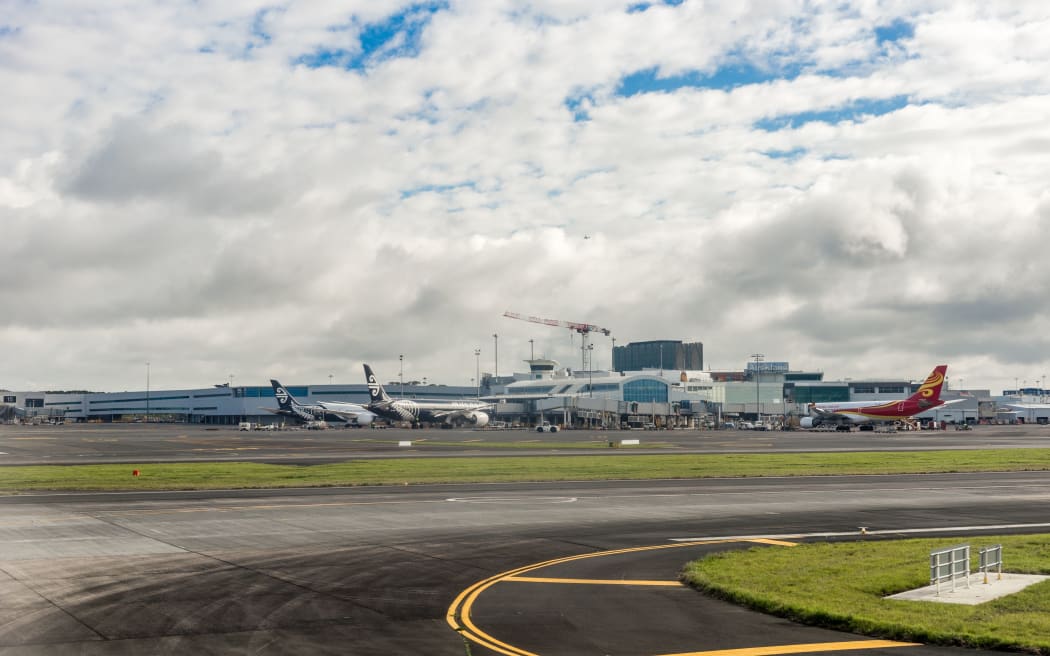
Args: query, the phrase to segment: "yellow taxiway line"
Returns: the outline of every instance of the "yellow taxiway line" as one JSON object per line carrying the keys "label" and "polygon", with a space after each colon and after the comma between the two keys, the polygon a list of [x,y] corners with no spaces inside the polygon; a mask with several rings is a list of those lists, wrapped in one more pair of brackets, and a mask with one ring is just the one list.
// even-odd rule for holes
{"label": "yellow taxiway line", "polygon": [[[621,585],[679,587],[683,584],[676,581],[582,579],[531,577],[524,574],[551,566],[591,558],[700,545],[721,544],[735,542],[749,542],[781,546],[797,546],[794,542],[761,538],[716,540],[646,546],[582,554],[537,563],[501,573],[478,582],[461,592],[450,606],[446,614],[446,621],[452,629],[460,633],[463,637],[504,656],[540,656],[522,648],[503,642],[482,630],[473,623],[471,612],[474,604],[483,592],[497,583],[504,582],[596,585]],[[688,652],[663,656],[780,656],[790,654],[915,646],[920,643],[910,643],[881,640],[861,640],[859,641],[781,645],[723,650]]]}
{"label": "yellow taxiway line", "polygon": [[719,650],[690,652],[661,655],[665,656],[778,656],[791,654],[853,650],[891,648],[910,646],[920,646],[922,643],[908,643],[884,640],[862,640],[854,641],[785,645]]}
{"label": "yellow taxiway line", "polygon": [[524,577],[513,576],[502,579],[503,581],[512,582],[567,584],[598,585],[618,585],[651,586],[678,587],[683,585],[678,581],[625,580],[579,579],[556,578]]}

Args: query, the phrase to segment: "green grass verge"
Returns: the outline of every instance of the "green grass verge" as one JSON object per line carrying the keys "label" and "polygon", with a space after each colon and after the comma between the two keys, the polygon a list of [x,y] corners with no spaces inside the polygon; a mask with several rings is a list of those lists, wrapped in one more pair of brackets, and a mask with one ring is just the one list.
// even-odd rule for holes
{"label": "green grass verge", "polygon": [[[146,490],[368,485],[392,484],[689,478],[767,476],[800,476],[842,474],[871,474],[992,471],[1050,470],[1050,449],[1005,449],[1001,450],[971,451],[764,454],[723,454],[542,456],[408,459],[404,458],[354,460],[340,463],[299,466],[239,462],[0,467],[0,492],[43,490]],[[141,475],[133,479],[131,472],[137,468]]]}
{"label": "green grass verge", "polygon": [[806,544],[795,547],[762,547],[713,555],[688,565],[683,576],[692,585],[724,599],[799,622],[894,640],[1050,654],[1050,581],[1035,584],[1020,592],[975,606],[929,602],[889,600],[883,596],[922,587],[929,583],[929,551],[938,548],[970,542],[975,563],[978,547],[1003,543],[1005,568],[1014,573],[1050,574],[1050,535],[932,539]]}

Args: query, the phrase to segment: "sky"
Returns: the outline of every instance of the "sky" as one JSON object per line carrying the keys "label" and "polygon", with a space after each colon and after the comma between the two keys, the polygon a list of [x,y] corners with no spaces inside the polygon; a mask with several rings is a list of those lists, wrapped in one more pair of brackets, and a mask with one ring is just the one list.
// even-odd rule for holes
{"label": "sky", "polygon": [[[523,371],[532,352],[579,367],[581,341],[571,331],[503,317],[505,311],[609,328],[618,345],[661,338],[703,342],[707,368],[741,370],[754,353],[832,378],[924,378],[935,365],[947,362],[950,386],[1002,390],[1041,383],[1050,367],[1050,5],[1042,1],[892,0],[755,0],[662,2],[451,0],[444,2],[62,1],[8,0],[0,8],[0,386],[13,390],[134,390],[201,387],[228,382],[247,385],[363,382],[362,363],[371,363],[380,377],[469,386],[477,373]],[[611,338],[595,335],[594,366],[609,368]]]}

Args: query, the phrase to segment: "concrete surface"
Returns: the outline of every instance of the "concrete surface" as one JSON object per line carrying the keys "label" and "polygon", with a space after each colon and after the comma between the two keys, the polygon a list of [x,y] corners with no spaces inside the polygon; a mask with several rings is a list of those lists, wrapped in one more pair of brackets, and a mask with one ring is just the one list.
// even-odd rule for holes
{"label": "concrete surface", "polygon": [[1049,576],[1009,573],[1004,572],[999,580],[996,574],[990,574],[985,584],[983,574],[971,574],[968,587],[965,580],[956,581],[954,591],[950,583],[943,583],[939,586],[932,585],[886,597],[888,599],[976,605],[1016,593],[1034,584],[1047,580]]}

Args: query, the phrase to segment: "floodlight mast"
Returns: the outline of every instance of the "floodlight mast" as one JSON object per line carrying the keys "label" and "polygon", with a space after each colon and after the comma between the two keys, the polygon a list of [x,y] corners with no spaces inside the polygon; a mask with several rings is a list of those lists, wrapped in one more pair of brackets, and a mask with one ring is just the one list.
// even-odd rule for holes
{"label": "floodlight mast", "polygon": [[611,336],[611,330],[592,324],[553,319],[549,319],[533,316],[526,316],[519,313],[506,311],[503,316],[519,320],[546,325],[552,327],[567,328],[571,331],[581,334],[582,339],[581,352],[581,369],[586,372],[591,370],[590,356],[593,349],[588,348],[589,333],[598,332],[607,336]]}

